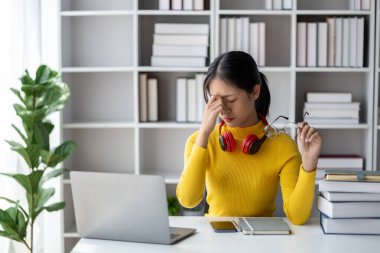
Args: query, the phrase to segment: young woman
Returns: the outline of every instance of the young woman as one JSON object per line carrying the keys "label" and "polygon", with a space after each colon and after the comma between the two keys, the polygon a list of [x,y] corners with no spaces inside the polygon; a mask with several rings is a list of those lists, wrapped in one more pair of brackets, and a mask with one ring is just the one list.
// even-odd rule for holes
{"label": "young woman", "polygon": [[[207,202],[209,206],[208,216],[229,216],[233,217],[264,216],[272,216],[275,209],[274,201],[280,183],[282,192],[284,212],[293,224],[302,224],[306,222],[310,214],[314,197],[315,171],[322,143],[321,138],[317,131],[305,122],[299,123],[297,129],[297,144],[286,134],[279,134],[274,138],[267,138],[269,127],[265,117],[268,113],[270,102],[270,94],[266,77],[260,73],[254,60],[249,54],[238,51],[233,51],[221,55],[216,58],[209,68],[204,84],[204,91],[206,102],[211,97],[206,106],[200,129],[191,135],[187,141],[185,151],[185,165],[177,189],[177,197],[181,205],[187,208],[193,208],[201,202],[205,188],[207,189]],[[217,127],[215,123],[218,115],[222,121]]]}

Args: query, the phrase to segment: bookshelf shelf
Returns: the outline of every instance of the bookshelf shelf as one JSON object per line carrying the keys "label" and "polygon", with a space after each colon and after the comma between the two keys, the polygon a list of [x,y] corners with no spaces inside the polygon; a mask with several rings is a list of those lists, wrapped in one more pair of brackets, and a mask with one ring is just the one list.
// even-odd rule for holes
{"label": "bookshelf shelf", "polygon": [[[201,126],[199,122],[176,123],[176,78],[191,78],[198,74],[207,72],[208,66],[220,53],[220,18],[237,18],[248,17],[250,22],[264,22],[266,26],[266,64],[258,67],[267,77],[272,98],[268,121],[272,122],[279,115],[288,116],[290,122],[299,122],[302,118],[306,92],[350,92],[354,102],[360,102],[360,125],[315,125],[324,139],[322,153],[356,154],[364,157],[367,170],[380,167],[380,159],[377,148],[380,144],[378,117],[380,70],[379,36],[380,32],[380,12],[373,7],[368,11],[351,11],[347,0],[320,1],[310,0],[294,0],[292,10],[265,10],[263,0],[205,0],[205,11],[169,11],[159,10],[158,1],[144,0],[61,0],[61,8],[57,14],[60,20],[60,43],[62,50],[58,52],[63,80],[71,87],[71,97],[62,115],[62,139],[74,139],[78,144],[78,150],[64,165],[71,170],[160,175],[164,177],[169,195],[173,195],[183,167],[183,152],[187,138]],[[365,36],[364,67],[297,67],[297,22],[323,22],[326,18],[335,16],[348,17],[365,17]],[[209,46],[205,67],[159,67],[151,66],[154,23],[193,23],[209,25]],[[150,77],[158,79],[158,122],[140,122],[139,93],[139,74],[146,74]],[[69,252],[79,239],[76,230],[69,174],[65,173],[62,181],[63,197],[67,204],[63,216],[63,227],[64,248],[61,253]]]}
{"label": "bookshelf shelf", "polygon": [[86,16],[119,16],[132,15],[136,14],[132,11],[114,11],[110,10],[108,11],[62,11],[61,14],[62,17],[68,17],[81,16],[85,17]]}
{"label": "bookshelf shelf", "polygon": [[157,15],[157,16],[161,15],[170,16],[182,16],[180,15],[189,16],[207,16],[211,15],[211,11],[179,11],[171,10],[167,11],[159,10],[141,10],[137,11],[138,16],[139,15],[147,15],[152,16]]}

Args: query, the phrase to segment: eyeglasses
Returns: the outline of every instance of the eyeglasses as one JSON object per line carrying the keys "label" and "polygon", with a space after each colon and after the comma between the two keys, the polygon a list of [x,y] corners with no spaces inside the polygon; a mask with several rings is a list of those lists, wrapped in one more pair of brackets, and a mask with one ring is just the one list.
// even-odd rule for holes
{"label": "eyeglasses", "polygon": [[[265,131],[265,135],[269,138],[273,138],[277,137],[280,133],[284,133],[290,136],[294,135],[294,130],[298,128],[298,124],[293,122],[288,122],[284,124],[281,128],[279,127],[274,126],[274,124],[278,119],[283,118],[286,120],[290,119],[286,116],[280,115],[269,125],[266,125],[264,129]],[[309,114],[306,110],[303,116],[303,122],[304,120],[306,115],[310,115]]]}

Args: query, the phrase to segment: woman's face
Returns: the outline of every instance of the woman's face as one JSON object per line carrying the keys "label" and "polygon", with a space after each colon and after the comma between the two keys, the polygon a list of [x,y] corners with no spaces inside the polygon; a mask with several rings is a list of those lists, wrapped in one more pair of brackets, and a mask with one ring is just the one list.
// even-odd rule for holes
{"label": "woman's face", "polygon": [[254,103],[258,96],[260,92],[260,85],[255,85],[253,92],[249,94],[244,90],[238,88],[238,87],[229,84],[218,78],[214,78],[209,85],[210,95],[215,96],[223,101],[223,111],[218,116],[225,121],[228,126],[233,127],[237,126],[242,127],[250,126],[257,123],[257,115]]}

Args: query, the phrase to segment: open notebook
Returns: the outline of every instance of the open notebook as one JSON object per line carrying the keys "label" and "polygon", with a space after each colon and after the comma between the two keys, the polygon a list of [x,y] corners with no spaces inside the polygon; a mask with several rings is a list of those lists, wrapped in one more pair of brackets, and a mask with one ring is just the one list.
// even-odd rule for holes
{"label": "open notebook", "polygon": [[238,219],[240,227],[243,233],[247,235],[281,235],[290,234],[291,232],[290,228],[286,222],[282,218],[278,217],[244,217]]}

